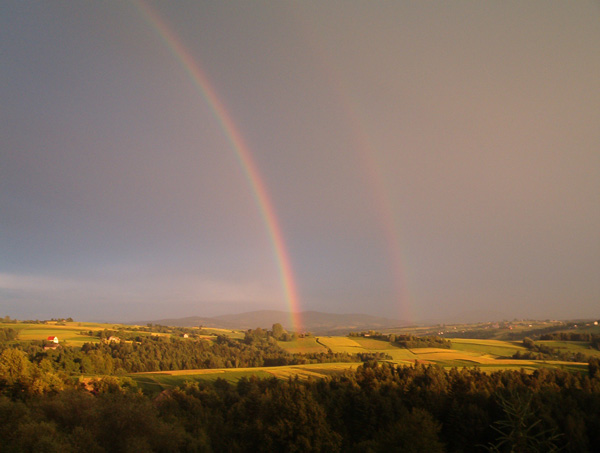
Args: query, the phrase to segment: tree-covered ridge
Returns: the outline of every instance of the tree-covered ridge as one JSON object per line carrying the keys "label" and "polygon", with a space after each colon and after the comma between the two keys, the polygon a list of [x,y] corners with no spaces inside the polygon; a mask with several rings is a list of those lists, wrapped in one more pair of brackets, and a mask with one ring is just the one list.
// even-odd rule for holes
{"label": "tree-covered ridge", "polygon": [[115,331],[102,331],[97,333],[104,341],[93,343],[86,343],[81,347],[60,347],[48,349],[43,341],[12,344],[0,344],[0,349],[21,349],[33,367],[46,366],[57,372],[63,372],[69,374],[116,374],[213,368],[228,368],[278,366],[334,362],[359,362],[367,360],[382,360],[388,358],[385,354],[378,352],[358,354],[338,353],[288,353],[279,346],[272,335],[257,335],[255,331],[248,331],[245,340],[233,339],[224,335],[218,336],[215,341],[169,336],[134,336],[128,341],[108,341]]}
{"label": "tree-covered ridge", "polygon": [[415,348],[439,348],[450,349],[452,345],[450,340],[444,339],[438,336],[430,335],[419,336],[410,334],[385,334],[380,332],[370,331],[365,332],[353,332],[348,335],[351,337],[365,337],[388,342],[396,346],[402,347],[410,349]]}
{"label": "tree-covered ridge", "polygon": [[600,441],[600,376],[593,373],[570,373],[560,370],[541,369],[531,374],[513,371],[487,373],[471,368],[445,370],[436,366],[403,367],[369,362],[352,372],[326,379],[309,381],[244,378],[234,385],[222,380],[211,383],[194,383],[171,389],[153,397],[144,396],[129,383],[111,377],[97,382],[92,393],[77,386],[40,392],[12,391],[5,385],[0,394],[0,433],[2,451],[128,452],[133,451],[184,452],[192,451],[269,452],[275,451],[366,452],[406,451],[410,452],[477,451],[554,451],[577,452],[595,451]]}

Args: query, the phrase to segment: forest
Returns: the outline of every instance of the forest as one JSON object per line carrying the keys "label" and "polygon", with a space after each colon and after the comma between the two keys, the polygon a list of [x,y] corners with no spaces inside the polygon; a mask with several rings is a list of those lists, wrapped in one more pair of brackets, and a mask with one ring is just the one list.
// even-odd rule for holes
{"label": "forest", "polygon": [[[21,352],[14,350],[10,358],[4,351],[0,368],[2,378],[0,398],[0,435],[3,452],[39,451],[52,452],[128,452],[135,451],[178,452],[264,452],[280,451],[301,452],[386,452],[390,451],[423,452],[464,451],[575,452],[596,451],[600,441],[600,366],[597,360],[590,361],[589,373],[572,373],[560,370],[540,369],[530,374],[516,371],[483,372],[475,368],[445,370],[438,366],[398,366],[368,361],[358,368],[330,378],[309,381],[244,378],[233,384],[221,379],[211,383],[189,383],[152,395],[143,395],[128,378],[106,377],[97,380],[91,388],[55,376],[44,386],[27,366],[27,357]],[[12,368],[7,371],[7,359],[13,359]]]}
{"label": "forest", "polygon": [[[540,368],[533,370],[499,370],[420,363],[410,365],[393,363],[385,352],[356,353],[332,352],[291,353],[280,347],[279,341],[296,341],[276,326],[272,330],[252,329],[237,338],[219,334],[209,341],[195,330],[177,329],[156,326],[122,329],[98,329],[79,333],[96,341],[83,343],[80,347],[57,345],[41,340],[20,340],[22,324],[9,324],[0,329],[0,452],[42,451],[47,452],[356,452],[548,452],[557,451],[574,452],[597,451],[600,444],[600,358],[592,355],[586,357],[587,369]],[[324,378],[260,378],[252,374],[238,379],[188,380],[153,391],[140,387],[134,373],[179,370],[273,366],[331,362],[363,363],[357,368],[336,372]],[[370,341],[384,341],[392,347],[447,349],[451,342],[434,336],[394,335],[364,332],[350,335]],[[587,341],[597,352],[596,335],[557,332],[548,340]],[[522,342],[526,353],[545,355],[557,352],[527,337]]]}

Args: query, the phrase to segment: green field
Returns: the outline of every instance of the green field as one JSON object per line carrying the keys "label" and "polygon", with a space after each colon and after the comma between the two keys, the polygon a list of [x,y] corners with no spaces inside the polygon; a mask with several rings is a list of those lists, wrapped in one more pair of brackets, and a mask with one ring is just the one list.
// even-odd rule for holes
{"label": "green field", "polygon": [[521,342],[514,342],[495,340],[462,339],[461,339],[451,339],[452,349],[492,355],[498,357],[511,357],[518,351],[523,352],[527,350],[521,345]]}

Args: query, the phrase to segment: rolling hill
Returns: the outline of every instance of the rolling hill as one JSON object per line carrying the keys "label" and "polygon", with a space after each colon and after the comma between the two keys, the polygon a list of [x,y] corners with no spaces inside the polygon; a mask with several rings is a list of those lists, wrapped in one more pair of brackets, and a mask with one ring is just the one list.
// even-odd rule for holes
{"label": "rolling hill", "polygon": [[[199,326],[217,328],[232,329],[271,328],[273,324],[279,323],[288,330],[293,330],[290,312],[271,310],[262,310],[236,314],[224,315],[213,317],[190,317],[154,320],[140,323],[145,324],[149,322],[156,324],[185,327]],[[303,329],[321,335],[329,335],[351,331],[374,330],[405,326],[407,322],[363,314],[338,314],[313,311],[300,312]]]}

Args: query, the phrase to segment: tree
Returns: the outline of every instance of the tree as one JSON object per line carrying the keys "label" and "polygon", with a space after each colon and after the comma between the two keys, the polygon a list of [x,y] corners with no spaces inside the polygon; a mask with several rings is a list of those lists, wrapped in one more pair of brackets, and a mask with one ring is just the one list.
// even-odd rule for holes
{"label": "tree", "polygon": [[16,349],[11,348],[3,351],[0,357],[0,389],[4,386],[11,387],[19,384],[23,386],[27,384],[31,377],[32,365],[24,352]]}
{"label": "tree", "polygon": [[286,333],[281,324],[279,323],[274,323],[272,327],[272,334],[275,339],[278,340]]}
{"label": "tree", "polygon": [[527,337],[526,336],[523,340],[523,346],[526,348],[531,350],[532,349],[535,347],[535,343],[534,342],[531,338]]}
{"label": "tree", "polygon": [[600,377],[600,359],[595,357],[593,357],[589,359],[588,366],[588,370],[590,378],[599,377]]}
{"label": "tree", "polygon": [[413,408],[411,412],[407,414],[398,422],[389,429],[385,430],[383,434],[379,436],[379,441],[377,451],[385,452],[392,451],[400,451],[410,453],[428,452],[431,453],[440,453],[444,451],[444,446],[440,441],[438,436],[441,426],[427,410],[419,408]]}
{"label": "tree", "polygon": [[492,427],[499,435],[495,444],[491,443],[487,448],[492,452],[541,452],[552,452],[560,450],[554,442],[561,436],[551,429],[544,430],[541,426],[541,420],[531,407],[532,395],[522,396],[515,392],[511,392],[507,397],[497,394],[500,405],[504,412],[505,418],[494,423]]}

